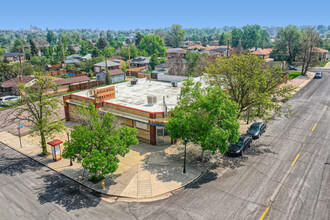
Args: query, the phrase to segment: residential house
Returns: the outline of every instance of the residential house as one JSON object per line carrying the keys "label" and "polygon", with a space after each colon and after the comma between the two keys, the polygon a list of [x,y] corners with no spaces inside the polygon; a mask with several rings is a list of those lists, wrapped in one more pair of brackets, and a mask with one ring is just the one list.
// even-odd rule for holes
{"label": "residential house", "polygon": [[4,59],[5,59],[9,61],[19,61],[20,58],[22,62],[24,60],[25,60],[24,54],[22,53],[15,52],[13,53],[4,53]]}
{"label": "residential house", "polygon": [[180,48],[171,48],[167,49],[167,51],[166,56],[170,58],[170,57],[179,56],[183,58],[185,56],[186,52],[184,49]]}
{"label": "residential house", "polygon": [[192,50],[196,50],[197,48],[198,51],[202,51],[206,48],[204,46],[200,45],[194,45],[190,46],[186,49],[190,51]]}
{"label": "residential house", "polygon": [[145,57],[141,56],[136,58],[131,60],[130,63],[130,68],[144,67],[149,68],[149,64],[150,58]]}
{"label": "residential house", "polygon": [[208,46],[201,52],[204,53],[211,55],[226,56],[227,56],[227,53],[229,57],[231,53],[230,53],[232,48],[229,45],[229,50],[227,46]]}
{"label": "residential house", "polygon": [[318,55],[319,61],[323,61],[322,62],[328,59],[329,58],[328,55],[329,51],[325,49],[321,48],[314,48],[313,51],[315,53]]}
{"label": "residential house", "polygon": [[23,75],[0,83],[0,96],[11,95],[19,95],[18,86],[19,83],[33,83],[34,78],[33,76],[29,76]]}
{"label": "residential house", "polygon": [[73,54],[68,56],[65,58],[68,60],[79,60],[83,57],[81,55],[77,54]]}
{"label": "residential house", "polygon": [[210,43],[209,41],[209,46],[219,46],[219,41],[211,41]]}
{"label": "residential house", "polygon": [[262,59],[266,59],[265,60],[270,58],[270,55],[273,49],[271,48],[264,48],[266,49],[261,49],[253,52],[251,53],[257,56]]}
{"label": "residential house", "polygon": [[65,93],[70,91],[70,85],[82,84],[83,83],[90,82],[91,80],[90,78],[85,75],[81,76],[74,77],[68,78],[64,78],[54,77],[53,81],[54,81],[57,87],[58,88],[50,88],[46,91],[46,95],[50,95],[55,94]]}
{"label": "residential house", "polygon": [[106,66],[108,67],[108,70],[117,69],[119,69],[121,65],[120,63],[115,62],[108,60],[107,59],[107,64],[105,61],[94,64],[93,67],[95,73],[98,73],[104,70],[105,70]]}
{"label": "residential house", "polygon": [[86,55],[81,57],[81,60],[91,60],[92,58],[92,54],[86,54]]}
{"label": "residential house", "polygon": [[[125,76],[126,74],[120,69],[112,69],[114,70],[109,70],[110,76],[111,74],[112,83],[115,83],[125,81]],[[102,81],[105,82],[106,78],[106,74],[103,70],[102,72],[96,74],[96,78],[98,81]]]}

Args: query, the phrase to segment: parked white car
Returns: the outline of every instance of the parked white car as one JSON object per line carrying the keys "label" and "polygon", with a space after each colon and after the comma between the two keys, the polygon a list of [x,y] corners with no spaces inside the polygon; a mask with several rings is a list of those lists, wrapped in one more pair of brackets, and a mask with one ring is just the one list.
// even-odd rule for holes
{"label": "parked white car", "polygon": [[19,100],[20,99],[16,96],[3,96],[5,97],[0,97],[0,106],[8,106],[18,102]]}

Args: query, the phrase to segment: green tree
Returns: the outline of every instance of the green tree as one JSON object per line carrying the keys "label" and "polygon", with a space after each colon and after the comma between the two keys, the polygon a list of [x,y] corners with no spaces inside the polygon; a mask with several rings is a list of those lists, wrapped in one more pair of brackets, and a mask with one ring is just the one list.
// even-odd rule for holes
{"label": "green tree", "polygon": [[179,45],[181,45],[184,39],[185,31],[186,30],[183,30],[181,25],[175,24],[174,23],[171,27],[170,31],[168,33],[168,43],[173,47],[179,47]]}
{"label": "green tree", "polygon": [[31,53],[30,49],[26,49],[25,52],[25,58],[26,60],[30,60],[31,59],[30,55]]}
{"label": "green tree", "polygon": [[105,48],[104,49],[102,53],[104,57],[108,58],[112,57],[115,52],[115,49],[113,47],[109,46],[108,46]]}
{"label": "green tree", "polygon": [[122,66],[122,70],[125,74],[128,68],[128,63],[127,62],[123,62]]}
{"label": "green tree", "polygon": [[159,64],[159,62],[158,58],[156,54],[153,54],[151,57],[149,64],[154,71],[155,66]]}
{"label": "green tree", "polygon": [[291,112],[291,108],[286,109],[282,109],[282,104],[291,97],[295,87],[288,85],[279,85],[285,81],[282,69],[277,65],[266,68],[264,67],[265,61],[253,55],[249,54],[243,55],[232,55],[228,58],[218,58],[209,64],[206,68],[211,84],[227,90],[228,93],[231,100],[237,103],[239,107],[238,110],[240,118],[249,121],[257,118],[270,119],[272,111],[279,115],[283,113],[287,116],[289,116]]}
{"label": "green tree", "polygon": [[299,51],[299,43],[301,35],[301,34],[296,26],[290,25],[285,27],[280,27],[277,32],[277,35],[274,44],[274,49],[272,53],[272,55],[275,59],[280,60],[286,60],[290,62],[288,63],[291,63],[295,60],[297,55]]}
{"label": "green tree", "polygon": [[299,44],[300,52],[298,53],[297,60],[299,64],[301,64],[302,68],[301,73],[302,75],[306,75],[308,70],[319,63],[319,54],[315,52],[316,47],[320,45],[321,39],[321,38],[320,34],[316,32],[314,28],[309,27],[302,30],[301,38]]}
{"label": "green tree", "polygon": [[108,44],[105,38],[104,37],[100,37],[96,44],[96,47],[100,50],[102,50],[108,46]]}
{"label": "green tree", "polygon": [[223,32],[220,37],[219,41],[219,45],[226,45],[225,37],[225,33]]}
{"label": "green tree", "polygon": [[48,41],[50,45],[55,45],[57,40],[56,36],[53,31],[49,30],[47,33],[47,37],[46,35],[47,41]]}
{"label": "green tree", "polygon": [[93,58],[97,57],[101,55],[101,51],[96,47],[92,50],[92,56]]}
{"label": "green tree", "polygon": [[0,56],[2,56],[6,51],[7,50],[0,45]]}
{"label": "green tree", "polygon": [[140,43],[143,38],[143,36],[139,31],[136,36],[135,43],[136,46],[139,46]]}
{"label": "green tree", "polygon": [[31,38],[30,43],[31,55],[34,56],[38,56],[38,52],[39,52],[38,48],[33,40]]}
{"label": "green tree", "polygon": [[242,30],[238,28],[234,28],[231,32],[232,33],[232,37],[231,46],[233,47],[237,47],[241,38],[242,38],[243,34]]}
{"label": "green tree", "polygon": [[139,56],[139,51],[137,47],[135,46],[130,45],[125,47],[124,47],[120,50],[119,55],[124,58],[127,59],[129,59],[128,46],[130,49],[130,59],[133,59]]}
{"label": "green tree", "polygon": [[244,48],[245,49],[255,48],[256,51],[260,43],[261,37],[261,32],[260,34],[261,27],[258,25],[247,25],[243,27],[242,44],[242,45]]}
{"label": "green tree", "polygon": [[14,41],[13,50],[14,51],[18,52],[20,51],[22,53],[24,45],[23,41],[19,39],[17,39]]}
{"label": "green tree", "polygon": [[88,41],[82,40],[81,42],[80,55],[84,56],[90,53],[92,53],[93,47],[94,47],[90,41]]}
{"label": "green tree", "polygon": [[141,41],[138,47],[141,51],[146,51],[149,57],[150,56],[154,54],[155,54],[158,56],[164,57],[166,53],[166,49],[165,44],[163,38],[162,38],[157,35],[146,35]]}
{"label": "green tree", "polygon": [[50,98],[46,96],[48,90],[51,89],[51,90],[56,89],[56,85],[54,82],[52,77],[47,76],[42,72],[34,72],[35,82],[33,86],[29,86],[26,84],[19,84],[18,86],[20,93],[24,94],[22,100],[23,105],[20,107],[15,109],[14,118],[16,120],[20,120],[29,124],[31,124],[32,131],[39,133],[41,141],[42,152],[43,156],[47,154],[46,138],[51,138],[55,133],[65,130],[64,122],[60,119],[59,110],[60,102],[58,98]]}
{"label": "green tree", "polygon": [[39,57],[35,56],[33,57],[32,57],[30,61],[32,65],[35,65],[44,66],[48,64],[50,64],[50,60],[48,59],[46,58],[48,57],[42,56]]}
{"label": "green tree", "polygon": [[209,86],[203,89],[200,82],[194,83],[192,79],[189,79],[185,81],[179,97],[178,105],[170,111],[171,116],[166,125],[166,129],[172,139],[180,139],[200,145],[202,149],[202,154],[201,158],[203,159],[203,151],[210,150],[213,154],[218,150],[223,154],[227,151],[228,143],[235,143],[239,137],[239,124],[237,119],[238,115],[238,105],[229,99],[225,93],[218,87],[214,86]]}
{"label": "green tree", "polygon": [[119,127],[114,125],[114,118],[112,114],[106,113],[102,117],[92,102],[90,103],[87,109],[79,109],[79,116],[81,119],[82,125],[76,125],[71,133],[71,140],[64,143],[65,146],[62,157],[67,158],[71,158],[82,164],[85,170],[86,169],[98,180],[103,179],[105,174],[113,173],[117,170],[119,161],[119,156],[124,157],[129,151],[129,146],[138,144],[138,140],[136,137],[137,130],[134,128],[130,128],[126,126],[121,126]]}

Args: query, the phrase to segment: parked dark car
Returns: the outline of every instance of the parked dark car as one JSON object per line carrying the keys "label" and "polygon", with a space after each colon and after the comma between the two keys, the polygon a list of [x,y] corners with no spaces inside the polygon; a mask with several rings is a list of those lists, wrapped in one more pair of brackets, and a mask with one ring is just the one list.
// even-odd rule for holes
{"label": "parked dark car", "polygon": [[238,142],[234,143],[235,144],[230,144],[228,148],[227,155],[243,155],[243,151],[247,149],[247,148],[251,146],[252,141],[252,137],[248,135],[242,135],[241,137],[240,135]]}
{"label": "parked dark car", "polygon": [[289,70],[297,70],[294,66],[290,65],[286,68]]}
{"label": "parked dark car", "polygon": [[252,136],[255,139],[260,137],[266,130],[266,124],[261,122],[256,122],[254,123],[250,126],[250,127],[247,132],[247,134]]}
{"label": "parked dark car", "polygon": [[322,78],[322,72],[317,72],[314,77],[315,79],[319,79]]}

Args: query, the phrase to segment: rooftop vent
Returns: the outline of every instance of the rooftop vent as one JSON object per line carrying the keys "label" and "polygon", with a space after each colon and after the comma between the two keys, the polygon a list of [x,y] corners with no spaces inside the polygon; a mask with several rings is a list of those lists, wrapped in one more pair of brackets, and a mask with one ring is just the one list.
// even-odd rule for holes
{"label": "rooftop vent", "polygon": [[172,87],[177,87],[178,85],[179,84],[175,81],[172,81],[171,83]]}
{"label": "rooftop vent", "polygon": [[137,79],[133,79],[131,82],[131,85],[136,85],[138,81]]}
{"label": "rooftop vent", "polygon": [[157,100],[156,96],[147,96],[148,105],[153,105],[157,103]]}

